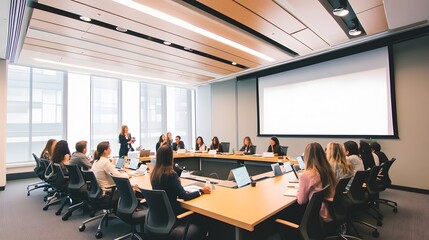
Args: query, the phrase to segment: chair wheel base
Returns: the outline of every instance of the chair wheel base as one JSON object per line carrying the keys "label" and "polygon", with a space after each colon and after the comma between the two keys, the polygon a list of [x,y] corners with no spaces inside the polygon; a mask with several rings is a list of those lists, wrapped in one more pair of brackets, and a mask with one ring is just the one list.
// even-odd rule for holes
{"label": "chair wheel base", "polygon": [[394,213],[398,213],[398,209],[396,208],[394,208],[393,211]]}
{"label": "chair wheel base", "polygon": [[80,227],[79,225],[79,232],[83,232],[85,230],[86,226],[85,225],[81,225]]}
{"label": "chair wheel base", "polygon": [[55,215],[58,215],[56,216],[61,215],[61,211],[57,211],[56,213],[55,211]]}
{"label": "chair wheel base", "polygon": [[71,215],[70,213],[66,213],[62,218],[63,221],[67,221],[68,219]]}
{"label": "chair wheel base", "polygon": [[372,232],[372,236],[376,238],[378,238],[380,234],[377,230],[376,230]]}
{"label": "chair wheel base", "polygon": [[44,206],[43,209],[44,211],[48,210],[48,206]]}
{"label": "chair wheel base", "polygon": [[27,192],[27,196],[30,196],[30,192]]}
{"label": "chair wheel base", "polygon": [[97,232],[95,236],[98,240],[99,239],[103,237],[103,233],[101,232]]}

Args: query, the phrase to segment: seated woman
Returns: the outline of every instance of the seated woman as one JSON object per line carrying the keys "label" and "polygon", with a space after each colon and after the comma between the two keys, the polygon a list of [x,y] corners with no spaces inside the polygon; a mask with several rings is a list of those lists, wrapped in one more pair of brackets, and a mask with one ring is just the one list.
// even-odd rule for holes
{"label": "seated woman", "polygon": [[359,152],[357,143],[353,141],[348,141],[343,144],[344,146],[346,157],[346,161],[350,163],[351,166],[353,171],[353,174],[354,176],[357,171],[362,171],[364,170],[364,166],[362,160],[359,156]]}
{"label": "seated woman", "polygon": [[271,137],[270,140],[270,144],[268,148],[267,152],[274,152],[272,153],[279,155],[277,156],[282,156],[284,155],[279,143],[279,141],[277,137]]}
{"label": "seated woman", "polygon": [[[151,173],[150,181],[153,189],[158,190],[164,190],[168,197],[170,203],[175,214],[178,215],[186,211],[182,208],[177,200],[178,198],[182,199],[186,201],[199,197],[203,194],[207,194],[211,192],[211,190],[208,186],[204,186],[201,190],[193,192],[189,192],[185,191],[176,172],[174,171],[173,166],[174,165],[173,158],[173,152],[171,148],[166,145],[162,145],[158,150],[156,156],[156,163],[154,168]],[[202,224],[198,224],[198,222],[194,222],[196,224],[205,226]],[[202,239],[202,237],[197,238],[191,238],[194,239]],[[200,235],[204,236],[203,231]],[[190,232],[194,232],[191,228]]]}
{"label": "seated woman", "polygon": [[51,160],[51,159],[53,155],[54,149],[57,142],[56,139],[49,139],[47,142],[45,147],[42,152],[40,156],[41,159]]}
{"label": "seated woman", "polygon": [[[325,186],[329,185],[329,192],[323,197],[327,200],[331,200],[332,202],[335,192],[336,184],[336,180],[334,174],[330,165],[326,158],[326,154],[322,147],[319,143],[311,143],[306,146],[304,156],[305,168],[304,172],[300,176],[299,185],[299,189],[297,197],[297,204],[305,204],[311,199],[313,194],[318,191],[322,190]],[[328,222],[332,221],[327,208],[323,203],[319,214],[324,222]]]}
{"label": "seated woman", "polygon": [[195,149],[197,151],[206,151],[206,146],[205,146],[203,138],[200,136],[198,136],[196,140],[196,144]]}
{"label": "seated woman", "polygon": [[241,151],[245,153],[243,154],[255,154],[255,150],[256,150],[254,145],[253,145],[251,140],[249,136],[246,136],[243,141],[243,145],[240,150]]}
{"label": "seated woman", "polygon": [[373,153],[369,144],[365,141],[361,140],[359,146],[359,153],[364,165],[365,170],[366,169],[371,168],[376,165],[379,165],[379,161],[378,156]]}
{"label": "seated woman", "polygon": [[343,178],[349,177],[353,176],[353,170],[349,162],[346,161],[345,151],[343,146],[338,143],[332,143],[332,142],[327,144],[326,150],[326,154],[328,161],[329,162],[331,166],[337,181]]}
{"label": "seated woman", "polygon": [[68,164],[68,163],[70,159],[70,152],[67,141],[63,140],[60,140],[55,146],[55,148],[53,154],[52,159],[51,159],[53,163],[56,163],[60,165],[62,170],[63,170],[64,175],[68,175],[68,173],[67,169],[65,165]]}
{"label": "seated woman", "polygon": [[101,189],[105,192],[110,192],[110,188],[116,186],[111,176],[129,178],[128,174],[119,172],[114,165],[108,158],[111,152],[110,143],[107,141],[103,141],[98,144],[96,150],[94,154],[94,161],[92,166],[92,170],[96,177],[99,185]]}
{"label": "seated woman", "polygon": [[165,144],[167,144],[167,140],[165,135],[163,133],[159,138],[159,140],[156,145],[156,152],[159,148],[159,147]]}
{"label": "seated woman", "polygon": [[212,142],[210,146],[210,150],[216,150],[216,152],[223,152],[223,148],[219,141],[219,140],[217,136],[214,136],[212,140]]}

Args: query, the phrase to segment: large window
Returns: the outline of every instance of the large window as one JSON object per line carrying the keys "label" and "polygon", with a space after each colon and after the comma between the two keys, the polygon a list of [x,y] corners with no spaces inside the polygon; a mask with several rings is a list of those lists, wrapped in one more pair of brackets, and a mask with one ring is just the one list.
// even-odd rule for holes
{"label": "large window", "polygon": [[191,123],[191,91],[187,89],[171,87],[167,87],[167,130],[174,134],[173,138],[178,135],[181,136],[182,140],[185,144],[185,148],[192,148]]}
{"label": "large window", "polygon": [[30,157],[32,152],[38,155],[42,151],[47,140],[51,138],[59,139],[63,139],[64,133],[64,118],[63,114],[64,96],[63,92],[64,80],[64,73],[60,71],[49,70],[9,65],[9,72],[7,106],[7,163],[19,163],[33,161]]}
{"label": "large window", "polygon": [[166,125],[165,116],[165,86],[158,85],[152,84],[147,84],[141,83],[140,100],[141,98],[141,134],[142,140],[141,145],[146,149],[150,149],[155,150],[155,146],[158,141],[160,135],[165,134],[166,130],[165,123]]}
{"label": "large window", "polygon": [[109,141],[112,150],[111,155],[113,156],[117,156],[119,152],[118,136],[119,132],[119,91],[120,81],[117,79],[93,76],[91,78],[91,116],[92,144],[91,149],[96,149],[97,144],[102,141]]}

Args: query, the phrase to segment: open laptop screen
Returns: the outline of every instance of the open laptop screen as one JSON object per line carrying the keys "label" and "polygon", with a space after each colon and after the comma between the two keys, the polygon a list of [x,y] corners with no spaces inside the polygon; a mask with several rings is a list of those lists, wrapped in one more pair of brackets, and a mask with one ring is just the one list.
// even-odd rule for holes
{"label": "open laptop screen", "polygon": [[298,162],[300,169],[303,170],[305,169],[305,165],[304,161],[303,156],[300,156],[296,158]]}
{"label": "open laptop screen", "polygon": [[134,158],[132,159],[131,160],[131,161],[128,167],[129,169],[136,170],[138,168],[139,160],[139,159]]}
{"label": "open laptop screen", "polygon": [[286,173],[293,171],[292,167],[290,162],[284,162],[284,169]]}
{"label": "open laptop screen", "polygon": [[234,178],[237,184],[238,189],[239,188],[246,185],[251,183],[251,180],[249,175],[245,166],[240,167],[235,169],[232,169],[232,172],[234,176]]}

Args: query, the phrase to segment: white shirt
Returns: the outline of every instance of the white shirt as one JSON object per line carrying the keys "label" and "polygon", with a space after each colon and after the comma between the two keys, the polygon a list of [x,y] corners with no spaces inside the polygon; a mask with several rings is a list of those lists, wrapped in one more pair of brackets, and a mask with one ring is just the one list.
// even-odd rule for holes
{"label": "white shirt", "polygon": [[105,157],[100,157],[100,159],[99,160],[95,160],[92,166],[92,170],[94,173],[97,179],[97,181],[101,189],[105,190],[109,188],[110,187],[115,186],[115,184],[110,174],[111,174],[116,177],[124,177],[128,178],[128,175],[125,173],[120,173],[116,168],[114,164],[110,162],[110,160]]}
{"label": "white shirt", "polygon": [[379,157],[374,153],[372,153],[374,160],[376,166],[379,166],[380,165],[379,161]]}
{"label": "white shirt", "polygon": [[347,156],[346,159],[351,165],[353,170],[353,174],[355,175],[357,171],[364,171],[364,167],[362,159],[361,159],[356,155],[350,155],[352,156]]}

